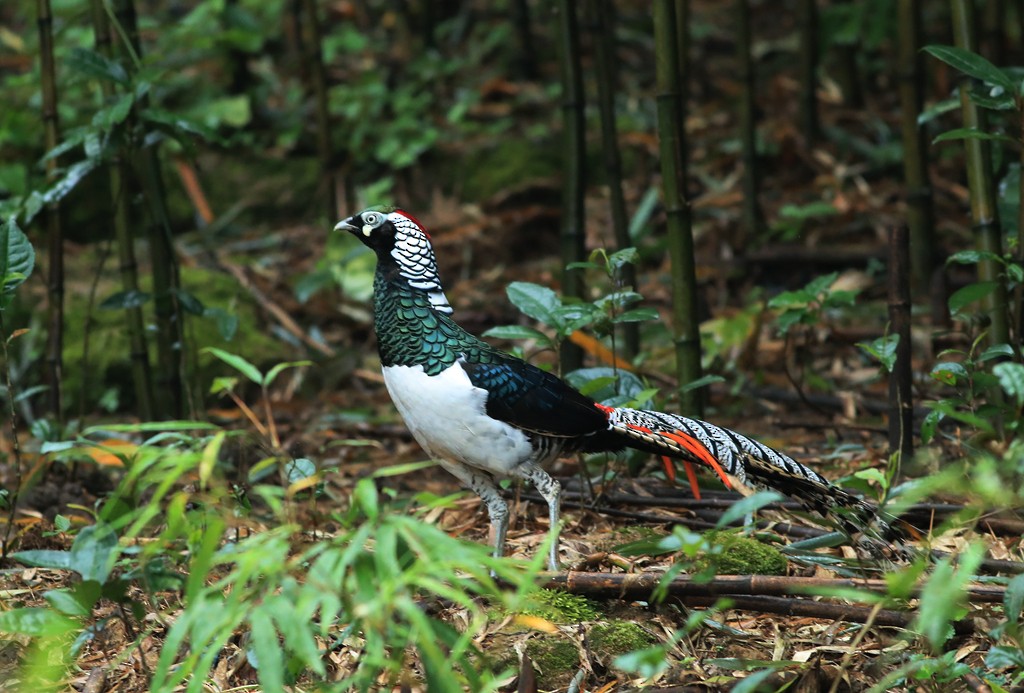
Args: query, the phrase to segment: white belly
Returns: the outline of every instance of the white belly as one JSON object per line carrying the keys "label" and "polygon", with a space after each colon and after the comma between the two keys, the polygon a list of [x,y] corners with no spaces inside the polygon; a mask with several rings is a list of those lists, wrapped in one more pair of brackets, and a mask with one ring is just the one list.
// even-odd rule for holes
{"label": "white belly", "polygon": [[383,368],[384,380],[392,400],[413,435],[428,454],[435,458],[458,462],[487,471],[499,477],[508,476],[511,469],[532,459],[533,450],[525,434],[512,426],[487,416],[485,408],[487,392],[474,386],[457,361],[437,376],[426,375],[422,366],[389,366]]}

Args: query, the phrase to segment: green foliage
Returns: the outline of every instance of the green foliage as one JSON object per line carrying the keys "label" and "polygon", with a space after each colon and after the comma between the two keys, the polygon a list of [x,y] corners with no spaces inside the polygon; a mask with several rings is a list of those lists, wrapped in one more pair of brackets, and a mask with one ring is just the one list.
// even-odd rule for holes
{"label": "green foliage", "polygon": [[825,201],[819,201],[800,206],[791,204],[782,205],[778,217],[772,225],[771,231],[783,241],[793,241],[802,233],[807,222],[819,219],[823,219],[837,215],[838,213],[834,205]]}
{"label": "green foliage", "polygon": [[795,291],[786,291],[769,300],[768,307],[779,311],[776,323],[780,332],[785,335],[795,325],[814,325],[820,322],[827,311],[852,306],[859,291],[836,289],[831,288],[838,277],[838,271],[815,278],[803,288]]}
{"label": "green foliage", "polygon": [[9,305],[15,291],[28,277],[32,272],[35,262],[35,252],[27,237],[19,228],[14,217],[10,217],[0,222],[0,310],[4,309]]}
{"label": "green foliage", "polygon": [[[267,690],[326,677],[326,654],[338,644],[358,641],[362,656],[340,686],[374,691],[381,677],[395,679],[408,674],[414,657],[430,690],[491,690],[501,677],[473,666],[474,638],[486,619],[482,598],[510,612],[521,610],[533,589],[530,573],[514,562],[491,557],[488,547],[452,538],[438,528],[385,508],[371,478],[358,482],[349,510],[333,518],[340,529],[332,536],[309,544],[301,527],[288,521],[287,494],[278,487],[255,485],[250,491],[271,530],[240,538],[228,529],[236,520],[229,486],[219,477],[220,453],[226,433],[193,421],[107,427],[106,432],[156,433],[130,454],[122,453],[126,472],[114,493],[99,507],[97,524],[79,530],[70,551],[24,551],[12,556],[24,564],[77,572],[81,579],[73,588],[46,592],[47,607],[11,608],[0,615],[0,631],[32,637],[40,647],[75,641],[76,647],[59,646],[66,656],[44,671],[46,680],[58,681],[88,635],[100,598],[113,599],[135,612],[142,605],[127,596],[129,586],[143,590],[154,604],[160,591],[179,590],[184,608],[171,621],[151,683],[151,691],[202,690],[224,645],[241,630],[249,660]],[[469,627],[459,630],[423,609],[424,601],[440,599],[465,611]],[[87,437],[50,447],[50,454],[67,456],[98,444]],[[198,480],[192,492],[179,484],[182,477]],[[197,437],[187,432],[199,429],[214,433]],[[149,539],[140,545],[132,540],[144,536]],[[498,579],[514,589],[498,588]]]}
{"label": "green foliage", "polygon": [[899,334],[890,334],[877,338],[869,342],[858,343],[857,346],[868,355],[878,361],[886,373],[892,373],[895,364],[897,348],[899,343]]}
{"label": "green foliage", "polygon": [[571,594],[557,590],[542,589],[530,595],[528,599],[517,613],[525,615],[539,617],[558,624],[568,624],[592,621],[600,617],[601,612],[597,604],[583,596]]}

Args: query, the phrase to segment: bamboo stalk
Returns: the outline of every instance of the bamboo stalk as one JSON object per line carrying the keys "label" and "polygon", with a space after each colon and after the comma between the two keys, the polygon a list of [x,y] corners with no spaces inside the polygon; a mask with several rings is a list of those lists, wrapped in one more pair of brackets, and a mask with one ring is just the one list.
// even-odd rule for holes
{"label": "bamboo stalk", "polygon": [[899,32],[897,67],[900,97],[904,182],[906,188],[907,218],[911,241],[911,268],[914,291],[920,296],[925,296],[930,286],[934,262],[934,219],[932,193],[928,171],[928,153],[923,130],[918,123],[918,116],[922,108],[922,71],[920,53],[920,0],[898,0]]}
{"label": "bamboo stalk", "polygon": [[342,216],[338,207],[337,192],[337,182],[334,170],[334,148],[332,143],[326,71],[323,60],[321,27],[316,0],[303,0],[303,11],[305,15],[303,46],[305,54],[305,62],[309,69],[316,107],[315,111],[317,134],[317,146],[322,178],[327,189],[326,215],[328,220],[334,220]]}
{"label": "bamboo stalk", "polygon": [[[184,360],[183,312],[177,297],[180,286],[179,268],[173,245],[170,217],[166,199],[166,190],[157,149],[153,147],[144,147],[137,151],[138,166],[147,190],[144,196],[150,208],[151,223],[146,226],[150,253],[156,335],[158,385],[165,396],[158,399],[155,414],[162,417],[180,418],[183,414]],[[128,46],[137,61],[141,60],[142,49],[138,34],[137,17],[133,0],[117,0],[115,7],[116,16],[128,40]],[[143,95],[134,108],[147,107],[148,95]]]}
{"label": "bamboo stalk", "polygon": [[[615,96],[617,77],[615,66],[615,40],[613,8],[611,0],[593,0],[592,6],[596,29],[595,54],[595,66],[602,140],[613,231],[617,249],[623,249],[632,245],[628,229],[629,224],[623,190],[622,166],[616,125]],[[619,330],[622,339],[621,350],[626,359],[632,360],[639,351],[639,324],[630,322],[621,324]],[[622,267],[619,278],[624,285],[636,289],[636,268],[630,263]]]}
{"label": "bamboo stalk", "polygon": [[[681,385],[701,378],[699,323],[697,319],[697,290],[693,242],[688,201],[686,197],[685,132],[681,98],[677,36],[676,9],[673,0],[658,0],[654,6],[655,51],[657,94],[657,110],[663,193],[667,218],[669,255],[672,267],[673,325],[677,374]],[[690,415],[701,416],[702,400],[699,391],[690,390],[680,394],[681,408]]]}
{"label": "bamboo stalk", "polygon": [[[856,41],[851,42],[844,37],[842,41],[837,41],[834,48],[836,56],[835,77],[843,96],[843,103],[853,109],[861,109],[864,104],[864,96],[860,80],[860,72],[857,60],[859,50]],[[832,6],[848,6],[852,4],[850,0],[837,0]]]}
{"label": "bamboo stalk", "polygon": [[530,16],[529,3],[525,0],[511,0],[510,7],[516,38],[519,45],[517,59],[521,76],[525,79],[530,80],[535,79],[538,75],[538,71]]}
{"label": "bamboo stalk", "polygon": [[816,0],[799,0],[800,30],[800,120],[803,137],[808,148],[820,138],[820,124],[817,103],[817,69],[819,60],[818,49],[818,10]]}
{"label": "bamboo stalk", "polygon": [[[58,424],[63,423],[62,379],[64,335],[64,261],[62,215],[60,201],[54,201],[47,206],[46,221],[49,267],[47,281],[48,307],[47,362],[46,379],[48,390],[48,402],[51,415]],[[42,100],[42,113],[45,147],[47,151],[52,151],[60,141],[57,86],[52,27],[53,19],[49,0],[37,0],[37,20],[40,43]],[[52,157],[46,160],[47,181],[51,183],[58,177],[59,157]]]}
{"label": "bamboo stalk", "polygon": [[756,148],[756,102],[755,98],[756,90],[754,69],[751,44],[752,40],[751,22],[749,0],[737,0],[736,15],[736,54],[740,85],[740,95],[738,106],[739,137],[741,144],[741,158],[743,165],[742,186],[743,190],[741,242],[746,239],[756,237],[763,227],[763,216],[759,202],[760,182]]}
{"label": "bamboo stalk", "polygon": [[[126,140],[114,147],[108,170],[113,208],[113,227],[117,242],[122,289],[127,292],[139,292],[138,267],[135,256],[128,186],[133,177],[125,156],[126,150],[130,145]],[[152,378],[145,332],[145,325],[141,306],[124,309],[130,348],[130,358],[138,415],[143,420],[152,420],[154,411]],[[110,28],[102,0],[91,0],[92,18],[94,26],[96,50],[109,59],[112,55]],[[105,99],[109,100],[113,95],[113,87],[106,79],[100,82]]]}
{"label": "bamboo stalk", "polygon": [[[1001,232],[991,171],[991,156],[989,142],[981,139],[969,138],[964,140],[972,219],[979,250],[1002,256]],[[984,299],[983,307],[991,319],[989,338],[991,344],[1010,344],[1008,323],[1006,286],[1000,275],[1002,267],[997,260],[983,259],[978,262],[979,281],[994,282],[996,290]],[[972,4],[967,0],[951,0],[954,41],[959,48],[975,52],[977,48]],[[963,76],[960,85],[961,109],[964,127],[981,131],[987,131],[985,114],[969,97],[969,77]]]}
{"label": "bamboo stalk", "polygon": [[[558,0],[558,29],[560,52],[565,163],[561,233],[562,293],[568,297],[583,297],[583,277],[579,269],[566,269],[570,263],[582,261],[585,256],[585,145],[584,98],[576,4],[573,0]],[[567,341],[561,346],[560,365],[562,373],[577,369],[583,365],[583,351],[576,345]]]}
{"label": "bamboo stalk", "polygon": [[[888,594],[889,584],[885,579],[853,579],[760,575],[719,575],[706,582],[688,575],[678,575],[669,582],[667,592],[672,595],[713,596],[743,595],[778,596],[807,596],[837,590],[856,590],[884,595]],[[658,572],[645,572],[628,574],[570,572],[566,573],[542,573],[548,589],[563,589],[568,592],[603,598],[642,599],[650,596],[651,591],[661,583],[664,575]],[[998,585],[967,585],[966,592],[972,602],[983,603],[1001,603],[1005,596],[1006,588]],[[911,597],[919,596],[923,585],[913,588]]]}
{"label": "bamboo stalk", "polygon": [[913,454],[913,410],[911,344],[911,310],[909,233],[907,227],[901,225],[893,228],[890,233],[890,248],[888,304],[890,331],[898,337],[895,363],[889,378],[889,438],[890,454],[899,451],[901,462],[910,460]]}

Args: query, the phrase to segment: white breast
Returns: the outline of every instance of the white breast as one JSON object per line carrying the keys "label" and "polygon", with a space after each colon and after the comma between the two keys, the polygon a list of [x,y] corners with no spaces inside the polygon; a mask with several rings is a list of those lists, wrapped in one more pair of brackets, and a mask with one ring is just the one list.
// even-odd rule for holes
{"label": "white breast", "polygon": [[418,442],[432,457],[458,462],[487,471],[499,477],[507,476],[510,469],[532,459],[533,450],[525,434],[510,425],[487,416],[485,408],[487,392],[473,385],[458,362],[435,376],[426,375],[422,366],[389,366],[383,368],[384,380],[390,395],[406,424]]}

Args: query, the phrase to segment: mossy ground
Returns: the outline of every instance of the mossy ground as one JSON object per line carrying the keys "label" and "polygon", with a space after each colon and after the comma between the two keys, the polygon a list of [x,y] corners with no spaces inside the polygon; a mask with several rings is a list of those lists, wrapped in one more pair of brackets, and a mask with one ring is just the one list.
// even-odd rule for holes
{"label": "mossy ground", "polygon": [[716,574],[729,575],[785,575],[788,568],[788,562],[785,556],[775,548],[751,538],[732,532],[707,532],[705,537],[711,545],[717,547],[718,551],[700,557],[697,562],[697,570],[712,566]]}

